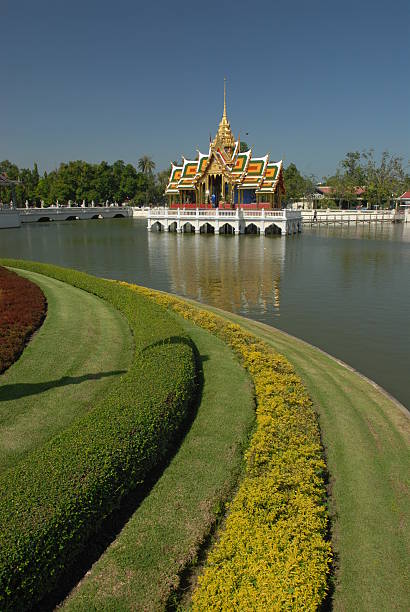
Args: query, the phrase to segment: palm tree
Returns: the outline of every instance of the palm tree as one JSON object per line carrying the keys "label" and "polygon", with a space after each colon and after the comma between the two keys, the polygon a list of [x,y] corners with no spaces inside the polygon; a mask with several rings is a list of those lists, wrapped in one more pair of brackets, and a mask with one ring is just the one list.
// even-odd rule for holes
{"label": "palm tree", "polygon": [[155,163],[150,156],[147,155],[143,155],[138,161],[138,169],[144,174],[148,175],[152,175],[153,171],[155,168]]}

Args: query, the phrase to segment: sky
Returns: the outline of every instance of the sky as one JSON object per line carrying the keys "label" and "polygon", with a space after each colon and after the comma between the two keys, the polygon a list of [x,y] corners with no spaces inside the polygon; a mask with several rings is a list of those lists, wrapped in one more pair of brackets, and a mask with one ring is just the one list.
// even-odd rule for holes
{"label": "sky", "polygon": [[151,155],[158,170],[168,167],[170,160],[194,157],[198,148],[207,152],[210,132],[214,137],[223,109],[223,80],[226,76],[228,117],[235,137],[239,134],[259,157],[269,152],[273,160],[284,159],[285,166],[293,161],[302,172],[320,177],[332,174],[348,151],[374,148],[379,155],[384,149],[408,159],[410,155],[410,133],[409,110],[410,8],[407,0],[349,0],[215,1],[187,2],[123,0],[0,0],[1,77],[0,82],[0,157],[29,168],[37,161],[40,171],[55,169],[62,162],[80,158],[90,162],[123,160],[135,164],[142,155]]}

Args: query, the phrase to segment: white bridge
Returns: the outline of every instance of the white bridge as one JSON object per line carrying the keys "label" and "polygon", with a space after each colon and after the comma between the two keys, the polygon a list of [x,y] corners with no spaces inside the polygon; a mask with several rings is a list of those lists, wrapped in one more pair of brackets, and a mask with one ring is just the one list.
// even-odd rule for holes
{"label": "white bridge", "polygon": [[124,218],[132,216],[132,210],[128,207],[111,206],[101,207],[81,207],[59,206],[57,207],[52,206],[45,208],[22,208],[13,210],[18,211],[21,223],[52,221],[61,221],[81,219]]}
{"label": "white bridge", "polygon": [[279,234],[283,235],[297,233],[302,231],[302,217],[300,211],[284,210],[245,210],[238,208],[234,210],[214,209],[180,209],[158,208],[148,211],[148,231],[174,231],[180,233],[194,232],[199,233],[230,234]]}

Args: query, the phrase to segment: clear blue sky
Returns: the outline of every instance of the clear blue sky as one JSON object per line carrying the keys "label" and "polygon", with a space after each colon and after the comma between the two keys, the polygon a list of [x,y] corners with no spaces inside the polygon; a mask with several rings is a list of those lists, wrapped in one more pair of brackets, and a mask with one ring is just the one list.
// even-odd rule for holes
{"label": "clear blue sky", "polygon": [[0,125],[0,160],[6,158],[24,167],[37,161],[41,170],[49,170],[70,159],[84,159],[91,162],[121,159],[135,164],[140,155],[150,154],[161,170],[173,159],[193,156],[197,146],[206,151],[210,132],[214,135],[222,113],[223,77],[228,79],[228,115],[235,135],[239,132],[260,156],[270,151],[272,158],[295,162],[302,171],[320,176],[331,173],[347,151],[372,147],[379,153],[385,149],[409,158],[409,100],[410,14],[408,0],[346,0],[216,1],[186,2],[114,0],[1,0],[0,5],[1,66]]}

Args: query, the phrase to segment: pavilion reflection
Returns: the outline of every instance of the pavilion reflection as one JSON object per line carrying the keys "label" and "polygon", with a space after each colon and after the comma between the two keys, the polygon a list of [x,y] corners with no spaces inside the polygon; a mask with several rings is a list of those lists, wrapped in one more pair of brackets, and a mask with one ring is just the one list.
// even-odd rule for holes
{"label": "pavilion reflection", "polygon": [[[178,294],[234,312],[246,315],[251,312],[260,315],[270,312],[279,317],[280,309],[280,285],[284,267],[286,240],[282,238],[250,236],[230,237],[183,235],[163,233],[150,233],[148,236],[150,257],[160,249],[162,256],[165,256],[171,291]],[[157,257],[153,255],[152,265],[158,262]]]}

